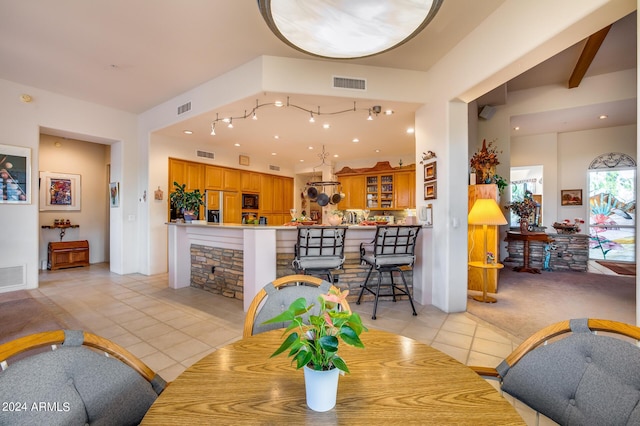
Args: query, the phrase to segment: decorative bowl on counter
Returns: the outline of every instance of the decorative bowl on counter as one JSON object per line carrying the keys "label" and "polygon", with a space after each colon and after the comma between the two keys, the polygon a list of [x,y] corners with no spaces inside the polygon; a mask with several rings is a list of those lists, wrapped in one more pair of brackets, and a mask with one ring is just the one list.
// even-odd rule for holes
{"label": "decorative bowl on counter", "polygon": [[307,220],[303,221],[300,221],[301,224],[307,226],[316,224],[315,223],[315,221],[312,221]]}

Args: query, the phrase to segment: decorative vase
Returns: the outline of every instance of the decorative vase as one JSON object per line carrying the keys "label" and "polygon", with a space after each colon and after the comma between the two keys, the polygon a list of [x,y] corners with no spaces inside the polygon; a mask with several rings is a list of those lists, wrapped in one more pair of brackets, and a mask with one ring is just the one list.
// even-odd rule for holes
{"label": "decorative vase", "polygon": [[330,225],[335,226],[340,225],[342,222],[342,217],[334,214],[335,215],[331,215],[328,217],[328,221]]}
{"label": "decorative vase", "polygon": [[529,223],[526,219],[522,218],[520,220],[520,230],[521,234],[528,234],[529,232]]}
{"label": "decorative vase", "polygon": [[186,223],[191,223],[192,221],[197,219],[197,214],[193,211],[191,211],[183,210],[183,216]]}
{"label": "decorative vase", "polygon": [[336,368],[329,370],[315,370],[305,366],[304,372],[306,395],[306,401],[309,408],[318,412],[324,412],[330,410],[335,406],[337,393],[339,374],[340,370]]}

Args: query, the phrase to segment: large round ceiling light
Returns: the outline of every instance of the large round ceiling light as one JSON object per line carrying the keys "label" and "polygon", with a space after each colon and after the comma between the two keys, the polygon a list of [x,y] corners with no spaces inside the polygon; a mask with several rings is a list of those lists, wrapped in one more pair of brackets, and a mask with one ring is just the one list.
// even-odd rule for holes
{"label": "large round ceiling light", "polygon": [[270,29],[282,40],[289,45],[303,52],[322,57],[338,59],[360,58],[377,54],[390,50],[406,42],[418,34],[433,19],[443,0],[304,0],[257,0],[261,12]]}

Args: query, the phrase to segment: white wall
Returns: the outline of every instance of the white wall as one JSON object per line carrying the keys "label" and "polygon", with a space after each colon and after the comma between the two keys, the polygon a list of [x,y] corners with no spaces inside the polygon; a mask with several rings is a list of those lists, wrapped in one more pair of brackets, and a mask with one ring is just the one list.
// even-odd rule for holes
{"label": "white wall", "polygon": [[[110,150],[108,145],[87,142],[47,135],[41,135],[39,149],[40,158],[39,167],[40,171],[75,174],[80,175],[80,189],[81,201],[80,210],[68,210],[40,211],[39,216],[40,225],[53,225],[55,219],[69,219],[73,225],[80,225],[78,229],[67,229],[63,241],[88,240],[90,249],[90,263],[99,263],[108,260],[109,235],[108,222],[109,207],[108,192],[108,174],[107,165],[109,161]],[[40,242],[39,246],[40,262],[47,260],[47,253],[48,243],[60,241],[59,230],[40,229]]]}
{"label": "white wall", "polygon": [[[40,154],[39,150],[40,128],[56,129],[78,139],[112,144],[112,171],[116,172],[115,179],[121,182],[122,193],[121,208],[111,212],[112,218],[111,230],[114,230],[113,221],[119,222],[123,228],[111,240],[111,269],[121,273],[137,272],[137,254],[139,249],[134,221],[122,224],[122,217],[130,212],[135,218],[137,181],[136,117],[131,114],[31,87],[0,79],[0,126],[3,130],[0,144],[21,146],[31,149],[32,161],[31,174],[32,190],[37,189]],[[0,223],[9,224],[3,227],[3,243],[0,247],[0,267],[24,266],[26,270],[26,282],[21,288],[36,288],[38,284],[39,254],[39,210],[38,197],[34,192],[31,205],[0,205]],[[30,103],[22,103],[19,96],[24,93],[31,95],[34,100]],[[122,144],[122,149],[114,154],[113,147]]]}

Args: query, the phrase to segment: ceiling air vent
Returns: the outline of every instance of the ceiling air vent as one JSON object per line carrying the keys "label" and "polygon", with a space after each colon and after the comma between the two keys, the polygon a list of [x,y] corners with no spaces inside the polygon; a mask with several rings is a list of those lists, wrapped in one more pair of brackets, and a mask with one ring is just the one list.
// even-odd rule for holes
{"label": "ceiling air vent", "polygon": [[349,89],[354,90],[361,90],[366,91],[366,79],[362,79],[346,77],[338,76],[333,76],[333,88]]}
{"label": "ceiling air vent", "polygon": [[197,150],[196,153],[198,157],[206,158],[210,159],[214,159],[215,158],[215,154],[213,152],[209,152],[200,150]]}
{"label": "ceiling air vent", "polygon": [[177,112],[178,115],[180,115],[187,112],[191,110],[191,103],[190,101],[178,107]]}
{"label": "ceiling air vent", "polygon": [[273,165],[269,165],[269,169],[275,171],[280,171],[280,167],[278,166]]}

